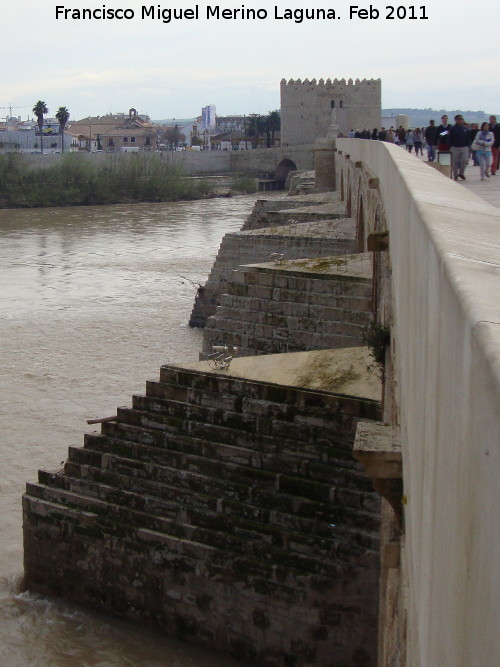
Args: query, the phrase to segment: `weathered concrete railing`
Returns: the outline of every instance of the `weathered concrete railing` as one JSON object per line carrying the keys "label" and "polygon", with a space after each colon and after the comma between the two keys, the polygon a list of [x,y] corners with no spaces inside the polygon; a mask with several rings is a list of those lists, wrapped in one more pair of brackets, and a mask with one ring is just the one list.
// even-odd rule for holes
{"label": "weathered concrete railing", "polygon": [[490,665],[493,655],[499,655],[497,622],[499,535],[495,520],[497,515],[500,409],[500,211],[395,146],[376,142],[342,139],[337,141],[337,181],[358,219],[359,243],[365,245],[367,233],[373,232],[379,210],[365,206],[369,188],[377,187],[383,207],[383,218],[389,234],[392,300],[391,363],[393,374],[394,402],[386,402],[386,420],[400,423],[404,483],[407,604],[406,665]]}

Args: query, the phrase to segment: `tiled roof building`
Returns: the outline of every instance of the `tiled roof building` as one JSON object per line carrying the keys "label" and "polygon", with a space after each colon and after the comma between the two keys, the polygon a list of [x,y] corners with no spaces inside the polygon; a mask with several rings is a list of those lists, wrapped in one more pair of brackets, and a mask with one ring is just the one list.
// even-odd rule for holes
{"label": "tiled roof building", "polygon": [[156,149],[157,130],[153,124],[138,115],[136,109],[131,108],[128,115],[123,114],[111,115],[99,117],[90,117],[74,122],[67,126],[66,132],[73,137],[73,144],[85,150],[101,150],[105,152],[127,152],[150,151]]}

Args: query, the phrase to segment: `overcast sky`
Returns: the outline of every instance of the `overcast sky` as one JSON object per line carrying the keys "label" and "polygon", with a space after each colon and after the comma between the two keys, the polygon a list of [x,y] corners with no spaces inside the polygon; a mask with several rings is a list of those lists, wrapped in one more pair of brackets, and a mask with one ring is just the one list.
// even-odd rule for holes
{"label": "overcast sky", "polygon": [[[382,78],[382,107],[457,108],[500,113],[498,28],[499,14],[497,0],[454,0],[419,0],[425,4],[413,5],[416,16],[427,15],[429,19],[386,20],[388,4],[375,1],[370,4],[380,12],[378,20],[349,19],[350,4],[342,0],[327,2],[320,0],[251,0],[247,2],[172,0],[152,4],[138,0],[66,0],[25,0],[21,2],[2,2],[0,52],[3,72],[0,81],[0,107],[13,106],[12,113],[26,118],[37,99],[45,100],[51,116],[59,106],[67,106],[73,119],[126,111],[132,107],[154,119],[194,117],[207,104],[216,104],[218,115],[264,113],[279,107],[279,83],[282,78]],[[134,10],[134,20],[96,20],[56,19],[56,5],[68,9],[101,8]],[[206,20],[206,7],[262,9],[269,14],[266,20]],[[161,20],[141,17],[141,7],[192,9],[199,5],[199,20],[177,20],[167,24]],[[336,20],[310,20],[300,23],[275,17],[275,6],[279,17],[288,9],[334,9]],[[0,118],[9,114],[9,109],[1,108]],[[369,9],[370,2],[357,7]]]}

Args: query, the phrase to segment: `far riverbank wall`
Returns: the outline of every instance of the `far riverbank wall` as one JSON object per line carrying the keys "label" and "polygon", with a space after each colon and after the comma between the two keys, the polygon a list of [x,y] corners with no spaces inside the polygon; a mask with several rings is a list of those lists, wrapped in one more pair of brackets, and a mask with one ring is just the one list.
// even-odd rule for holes
{"label": "far riverbank wall", "polygon": [[[312,146],[305,145],[291,148],[266,148],[235,151],[168,151],[141,153],[139,155],[148,159],[158,158],[164,162],[170,163],[174,166],[181,168],[186,175],[199,175],[236,173],[253,174],[270,173],[274,174],[283,160],[290,161],[298,169],[312,169]],[[23,155],[34,168],[44,168],[52,166],[62,159],[63,154],[47,153],[32,153]],[[83,153],[76,153],[81,159],[97,164],[110,160],[126,160],[137,154],[127,153]]]}

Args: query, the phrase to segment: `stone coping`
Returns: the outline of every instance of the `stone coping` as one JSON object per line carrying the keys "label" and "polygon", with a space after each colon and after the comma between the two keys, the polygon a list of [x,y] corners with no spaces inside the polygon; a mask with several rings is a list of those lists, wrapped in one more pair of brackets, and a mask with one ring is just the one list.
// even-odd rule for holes
{"label": "stone coping", "polygon": [[[322,193],[315,192],[303,193],[305,194],[292,195],[284,191],[271,191],[267,192],[260,192],[256,193],[256,201],[261,202],[281,200],[283,203],[283,210],[287,210],[287,203],[295,203],[299,202],[304,204],[305,210],[309,210],[310,206],[315,205],[321,205],[327,203],[333,203],[339,200],[339,193],[336,191],[320,192]],[[296,210],[296,206],[294,208],[290,210]]]}
{"label": "stone coping", "polygon": [[239,268],[246,269],[250,268],[257,271],[264,272],[277,271],[302,277],[315,277],[319,274],[326,279],[330,277],[339,278],[357,278],[371,280],[372,276],[372,258],[370,253],[359,253],[351,255],[341,255],[291,260],[282,260],[281,264],[269,263],[262,263],[243,265]]}
{"label": "stone coping", "polygon": [[229,377],[239,378],[337,394],[376,401],[380,401],[382,396],[382,386],[381,379],[370,352],[366,347],[346,348],[323,350],[234,358],[227,370],[213,370],[206,361],[183,364],[174,364],[175,367],[203,372],[208,372]]}
{"label": "stone coping", "polygon": [[292,209],[287,209],[285,205],[283,209],[269,213],[274,213],[295,215],[299,213],[329,215],[327,214],[345,213],[346,206],[344,201],[335,200],[333,201],[329,201],[322,203],[313,204],[302,207],[295,207]]}
{"label": "stone coping", "polygon": [[395,425],[363,420],[360,420],[357,425],[354,449],[364,456],[389,461],[393,461],[401,463],[401,448],[399,427]]}
{"label": "stone coping", "polygon": [[[286,201],[296,202],[299,201],[314,204],[332,203],[339,200],[339,193],[336,191],[329,191],[320,193],[316,192],[308,193],[307,194],[293,195],[287,194],[283,199],[285,204],[284,208],[286,209]],[[309,173],[314,174],[314,171]],[[264,196],[262,199],[266,199]]]}
{"label": "stone coping", "polygon": [[246,230],[232,233],[236,235],[263,236],[305,237],[309,238],[319,237],[325,237],[337,239],[355,239],[355,224],[352,218],[339,218],[335,219],[323,219],[319,221],[300,222],[295,224],[279,225],[255,229]]}

